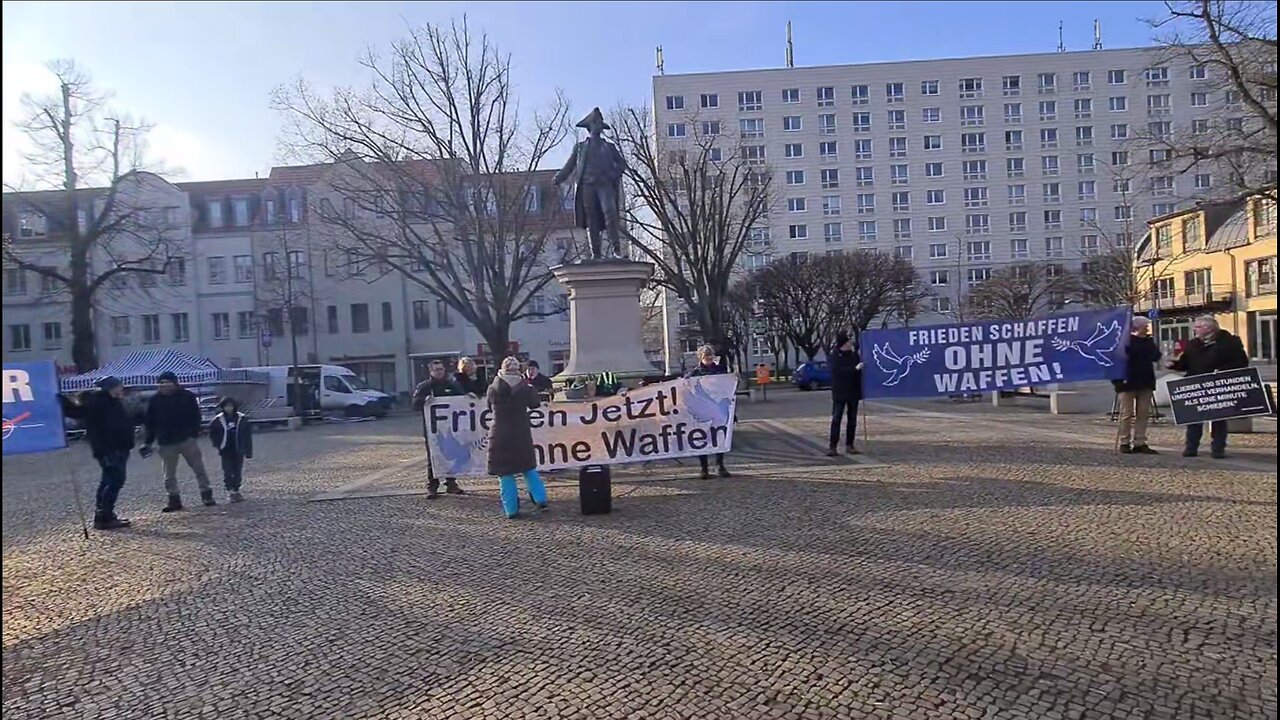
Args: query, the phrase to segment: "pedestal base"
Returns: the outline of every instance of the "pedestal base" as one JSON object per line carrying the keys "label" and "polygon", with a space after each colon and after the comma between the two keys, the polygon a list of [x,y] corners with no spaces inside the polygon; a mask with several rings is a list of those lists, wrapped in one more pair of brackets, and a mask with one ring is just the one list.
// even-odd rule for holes
{"label": "pedestal base", "polygon": [[562,382],[609,372],[623,379],[650,375],[656,372],[646,358],[643,345],[640,294],[654,272],[652,264],[627,260],[592,260],[553,268],[552,272],[560,283],[569,290],[570,336],[570,355],[568,364],[554,379]]}

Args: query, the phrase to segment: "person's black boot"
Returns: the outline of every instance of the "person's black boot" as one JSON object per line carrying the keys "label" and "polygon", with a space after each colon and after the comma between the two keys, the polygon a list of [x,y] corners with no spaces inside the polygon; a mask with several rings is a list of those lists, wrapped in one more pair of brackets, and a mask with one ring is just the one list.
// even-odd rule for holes
{"label": "person's black boot", "polygon": [[839,453],[837,447],[833,444],[829,449],[826,454],[827,457],[838,457]]}
{"label": "person's black boot", "polygon": [[455,479],[451,478],[446,478],[446,493],[450,494],[461,495],[465,494],[465,491],[460,487]]}
{"label": "person's black boot", "polygon": [[439,482],[433,479],[429,481],[427,499],[432,500],[439,498]]}
{"label": "person's black boot", "polygon": [[184,508],[180,495],[170,495],[168,499],[168,503],[162,510],[162,512],[166,513],[182,511]]}
{"label": "person's black boot", "polygon": [[711,479],[711,474],[707,466],[702,466],[700,474],[701,479]]}
{"label": "person's black boot", "polygon": [[131,521],[125,519],[112,516],[113,517],[95,517],[93,524],[94,529],[99,530],[111,530],[127,528],[131,526]]}
{"label": "person's black boot", "polygon": [[863,454],[853,445],[851,444],[846,447],[846,454],[851,455],[858,455]]}
{"label": "person's black boot", "polygon": [[1224,459],[1228,456],[1225,449],[1211,449],[1211,458],[1216,459]]}
{"label": "person's black boot", "polygon": [[1156,455],[1160,453],[1146,444],[1143,444],[1132,447],[1132,454],[1149,455]]}
{"label": "person's black boot", "polygon": [[723,478],[727,478],[731,477],[731,474],[724,465],[719,465],[717,469],[719,477]]}
{"label": "person's black boot", "polygon": [[215,506],[217,503],[214,498],[212,490],[203,490],[201,493],[201,499],[204,506]]}

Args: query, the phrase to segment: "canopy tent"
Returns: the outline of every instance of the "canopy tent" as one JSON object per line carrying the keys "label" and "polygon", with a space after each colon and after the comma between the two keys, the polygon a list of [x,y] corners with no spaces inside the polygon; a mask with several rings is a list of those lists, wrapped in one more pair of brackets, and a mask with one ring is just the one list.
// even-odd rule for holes
{"label": "canopy tent", "polygon": [[180,384],[191,386],[237,384],[266,384],[270,379],[265,373],[241,369],[223,369],[207,358],[198,358],[173,349],[155,349],[135,352],[90,372],[60,380],[62,392],[72,392],[93,388],[101,378],[113,376],[121,380],[126,387],[148,387],[156,385],[158,376],[165,372],[174,372]]}

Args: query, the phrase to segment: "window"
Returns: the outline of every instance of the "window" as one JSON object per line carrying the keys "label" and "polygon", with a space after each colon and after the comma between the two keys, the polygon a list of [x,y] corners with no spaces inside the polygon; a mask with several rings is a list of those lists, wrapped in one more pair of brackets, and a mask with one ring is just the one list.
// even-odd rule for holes
{"label": "window", "polygon": [[1193,119],[1191,127],[1191,135],[1200,135],[1207,134],[1209,130],[1209,121],[1206,119]]}
{"label": "window", "polygon": [[1100,239],[1097,234],[1087,234],[1081,236],[1080,244],[1081,246],[1081,253],[1086,256],[1090,256],[1097,255],[1099,251]]}
{"label": "window", "polygon": [[717,163],[721,162],[723,158],[721,147],[712,147],[708,149],[707,157],[709,162]]}
{"label": "window", "polygon": [[1057,128],[1042,128],[1040,131],[1040,145],[1041,149],[1056,149],[1059,145],[1059,137]]}
{"label": "window", "polygon": [[738,99],[739,111],[743,112],[752,111],[761,111],[763,106],[762,97],[762,92],[758,90],[752,91],[743,91],[738,93]]}
{"label": "window", "polygon": [[893,220],[893,228],[894,238],[899,240],[912,238],[912,224],[910,218],[899,218]]}
{"label": "window", "polygon": [[1240,105],[1242,101],[1242,94],[1237,90],[1227,89],[1224,94],[1224,100],[1226,105],[1230,107]]}
{"label": "window", "polygon": [[839,176],[839,170],[834,168],[828,168],[820,170],[821,189],[836,189],[840,187]]}
{"label": "window", "polygon": [[1275,294],[1277,290],[1276,277],[1276,257],[1267,257],[1256,260],[1245,262],[1245,292],[1247,298],[1266,294]]}
{"label": "window", "polygon": [[290,223],[297,223],[301,222],[303,210],[303,203],[300,197],[294,196],[288,198],[287,203],[288,218]]}
{"label": "window", "polygon": [[820,134],[829,135],[835,134],[837,126],[836,114],[832,113],[820,114],[818,117],[818,126]]}
{"label": "window", "polygon": [[44,322],[42,327],[43,333],[43,349],[50,350],[62,348],[62,329],[61,322]]}
{"label": "window", "polygon": [[1158,278],[1153,283],[1152,294],[1158,299],[1166,300],[1174,297],[1176,291],[1173,278]]}
{"label": "window", "polygon": [[791,159],[802,158],[803,156],[803,145],[800,143],[789,143],[784,146],[784,157]]}
{"label": "window", "polygon": [[826,161],[838,160],[838,141],[821,141],[819,145],[820,158]]}
{"label": "window", "polygon": [[1013,233],[1022,233],[1027,231],[1027,211],[1016,211],[1009,213],[1009,230]]}
{"label": "window", "polygon": [[254,313],[251,311],[239,311],[237,314],[237,334],[240,339],[252,339],[255,335],[255,328]]}
{"label": "window", "polygon": [[875,242],[877,239],[877,221],[859,221],[859,241],[865,243]]}
{"label": "window", "polygon": [[922,109],[922,122],[927,123],[936,123],[941,122],[941,108],[937,107],[927,107]]}
{"label": "window", "polygon": [[1151,179],[1151,191],[1154,196],[1164,196],[1173,195],[1175,188],[1175,180],[1173,176],[1156,176]]}
{"label": "window", "polygon": [[26,324],[12,324],[9,326],[10,338],[10,350],[14,352],[23,352],[30,351],[32,346],[31,339],[30,326]]}
{"label": "window", "polygon": [[721,123],[717,120],[702,121],[702,135],[710,137],[719,136],[721,133]]}
{"label": "window", "polygon": [[685,105],[683,96],[675,95],[669,95],[665,97],[666,103],[666,110],[684,110]]}
{"label": "window", "polygon": [[1094,207],[1082,207],[1079,211],[1079,223],[1080,227],[1089,228],[1096,227],[1098,223],[1098,210]]}
{"label": "window", "polygon": [[1097,198],[1097,182],[1093,180],[1078,181],[1078,199],[1082,201],[1089,200],[1093,200]]}
{"label": "window", "polygon": [[[949,247],[947,243],[931,243],[929,247],[929,259],[947,259],[949,252]],[[934,271],[935,276],[940,272],[944,278],[947,271]],[[946,284],[945,281],[941,283],[934,282],[933,284]]]}
{"label": "window", "polygon": [[1108,85],[1122,85],[1126,84],[1126,71],[1122,69],[1118,70],[1108,70]]}
{"label": "window", "polygon": [[1022,103],[1004,103],[1003,108],[1004,123],[1009,124],[1019,124],[1023,122]]}
{"label": "window", "polygon": [[1111,124],[1111,139],[1119,141],[1128,139],[1130,135],[1129,130],[1129,126],[1126,124]]}
{"label": "window", "polygon": [[804,170],[788,170],[785,174],[785,183],[789,186],[797,186],[805,184],[805,174]]}
{"label": "window", "polygon": [[1092,100],[1087,98],[1082,99],[1076,99],[1073,104],[1074,108],[1074,115],[1075,119],[1087,119],[1092,118]]}
{"label": "window", "polygon": [[1184,272],[1185,293],[1188,295],[1197,295],[1205,293],[1211,288],[1211,274],[1209,269],[1197,269]]}
{"label": "window", "polygon": [[980,153],[986,151],[986,140],[985,133],[979,132],[977,133],[965,133],[961,135],[961,149],[963,153]]}
{"label": "window", "polygon": [[789,238],[792,240],[808,240],[808,232],[807,225],[803,224],[794,224],[789,226]]}
{"label": "window", "polygon": [[970,241],[966,243],[966,254],[967,260],[971,262],[978,261],[989,261],[991,258],[991,241]]}
{"label": "window", "polygon": [[1024,143],[1024,132],[1021,130],[1010,130],[1005,132],[1004,136],[1005,140],[1005,147],[1007,152],[1023,151]]}
{"label": "window", "polygon": [[231,202],[233,223],[237,227],[245,227],[249,225],[249,200],[246,198],[233,198]]}
{"label": "window", "polygon": [[964,99],[983,97],[983,83],[982,78],[971,78],[960,78],[958,83],[959,87],[959,98]]}
{"label": "window", "polygon": [[[783,116],[783,130],[786,132],[794,132],[801,131],[803,128],[802,116]],[[760,120],[762,131],[763,134],[763,120]]]}
{"label": "window", "polygon": [[744,118],[739,120],[741,138],[746,139],[758,139],[765,137],[765,127],[763,118]]}
{"label": "window", "polygon": [[1147,95],[1147,106],[1149,115],[1165,115],[1171,112],[1171,108],[1170,95],[1166,94],[1158,95]]}
{"label": "window", "polygon": [[835,105],[835,98],[834,87],[818,87],[816,90],[817,104],[820,107],[830,107]]}
{"label": "window", "polygon": [[867,133],[871,132],[872,124],[870,112],[855,112],[852,116],[853,131],[856,133]]}
{"label": "window", "polygon": [[[254,272],[253,263],[253,258],[249,255],[238,255],[233,257],[234,270],[236,283],[248,283],[253,281]],[[210,276],[213,277],[213,260],[216,258],[210,258]]]}
{"label": "window", "polygon": [[1094,173],[1096,165],[1095,160],[1095,156],[1091,153],[1086,153],[1082,154],[1077,154],[1077,169],[1080,174],[1090,175]]}
{"label": "window", "polygon": [[412,302],[413,329],[429,329],[431,325],[430,319],[431,315],[430,311],[431,307],[430,301],[426,300],[416,300]]}
{"label": "window", "polygon": [[1149,151],[1149,163],[1152,165],[1157,165],[1166,163],[1172,160],[1172,151],[1169,149],[1153,149]]}
{"label": "window", "polygon": [[909,166],[905,164],[896,164],[890,166],[891,185],[905,185],[909,184]]}
{"label": "window", "polygon": [[1169,85],[1169,71],[1167,67],[1161,66],[1157,66],[1146,69],[1145,73],[1146,83],[1148,87],[1162,87]]}
{"label": "window", "polygon": [[1155,121],[1148,123],[1148,131],[1151,136],[1158,139],[1167,139],[1172,136],[1172,122],[1167,121]]}
{"label": "window", "polygon": [[370,323],[369,306],[365,303],[350,304],[351,328],[351,333],[370,333]]}
{"label": "window", "polygon": [[855,168],[856,183],[858,187],[870,187],[874,185],[874,168],[870,166],[859,166]]}
{"label": "window", "polygon": [[1025,205],[1027,201],[1026,186],[1021,184],[1007,186],[1007,192],[1008,204],[1016,206]]}
{"label": "window", "polygon": [[43,214],[36,212],[25,212],[20,215],[19,222],[19,233],[20,237],[25,238],[44,237],[47,232],[47,219]]}
{"label": "window", "polygon": [[875,195],[869,193],[865,194],[858,194],[856,198],[857,208],[857,214],[871,214],[875,212]]}
{"label": "window", "polygon": [[1006,158],[1006,171],[1007,177],[1011,179],[1024,177],[1025,173],[1025,158],[1020,157]]}
{"label": "window", "polygon": [[967,271],[967,280],[969,288],[974,288],[990,279],[991,275],[991,268],[972,268]]}
{"label": "window", "polygon": [[894,248],[894,257],[898,259],[910,261],[914,258],[913,246],[909,245],[899,245]]}
{"label": "window", "polygon": [[1044,210],[1043,215],[1044,225],[1046,229],[1061,229],[1062,225],[1062,210]]}
{"label": "window", "polygon": [[962,163],[963,178],[967,181],[986,180],[988,176],[987,169],[987,160],[967,160]]}
{"label": "window", "polygon": [[1113,193],[1123,194],[1131,191],[1131,180],[1128,178],[1117,178],[1113,180]]}
{"label": "window", "polygon": [[927,218],[928,228],[929,232],[942,232],[947,230],[947,220],[945,216],[931,216]]}
{"label": "window", "polygon": [[964,189],[964,207],[969,208],[986,207],[988,204],[988,188],[984,187],[968,187]]}
{"label": "window", "polygon": [[1190,96],[1190,103],[1192,107],[1208,107],[1208,94],[1205,92],[1192,92]]}
{"label": "window", "polygon": [[338,307],[334,305],[330,305],[326,307],[327,330],[331,334],[335,334],[339,333]]}
{"label": "window", "polygon": [[853,85],[851,88],[852,105],[865,105],[869,103],[869,85]]}
{"label": "window", "polygon": [[961,123],[962,127],[980,127],[984,125],[984,106],[978,105],[961,106]]}
{"label": "window", "polygon": [[1111,165],[1114,167],[1123,167],[1129,165],[1130,161],[1129,151],[1113,151],[1111,154]]}
{"label": "window", "polygon": [[944,205],[946,201],[945,198],[945,189],[932,189],[926,191],[926,205]]}
{"label": "window", "polygon": [[1021,95],[1021,77],[1018,75],[1007,75],[1002,77],[1002,94],[1007,97],[1017,96]]}
{"label": "window", "polygon": [[788,88],[782,90],[782,102],[785,104],[797,104],[801,101],[800,90],[797,88]]}
{"label": "window", "polygon": [[286,259],[288,276],[294,278],[303,278],[304,257],[303,252],[299,250],[292,250],[287,253]]}
{"label": "window", "polygon": [[449,305],[442,299],[437,299],[436,303],[437,325],[440,328],[449,328],[453,327],[453,322],[451,318]]}
{"label": "window", "polygon": [[944,176],[944,163],[940,162],[931,162],[925,164],[925,176],[931,178],[938,178]]}
{"label": "window", "polygon": [[1012,239],[1010,242],[1010,252],[1011,258],[1017,260],[1029,258],[1029,240],[1025,239]]}
{"label": "window", "polygon": [[966,217],[966,224],[965,229],[967,235],[986,234],[990,234],[990,216],[987,214],[968,214]]}
{"label": "window", "polygon": [[1093,126],[1078,126],[1075,128],[1076,142],[1076,147],[1092,147],[1094,142]]}
{"label": "window", "polygon": [[229,313],[224,312],[212,313],[212,331],[214,340],[226,340],[230,339],[231,333],[230,318]]}
{"label": "window", "polygon": [[909,191],[892,192],[891,201],[893,212],[910,212],[910,195]]}
{"label": "window", "polygon": [[207,201],[205,205],[208,224],[209,228],[221,228],[224,224],[222,200]]}
{"label": "window", "polygon": [[787,202],[789,212],[803,212],[807,210],[807,202],[805,198],[789,198]]}
{"label": "window", "polygon": [[125,316],[116,316],[111,318],[112,338],[112,344],[116,346],[131,345],[131,322],[129,317]]}
{"label": "window", "polygon": [[936,80],[926,80],[921,82],[921,95],[926,96],[934,96],[939,95],[939,82]]}
{"label": "window", "polygon": [[1207,78],[1207,66],[1204,64],[1199,64],[1189,67],[1189,79],[1194,80],[1203,80]]}
{"label": "window", "polygon": [[906,130],[906,111],[895,109],[887,111],[889,130]]}
{"label": "window", "polygon": [[1109,97],[1108,103],[1109,111],[1112,112],[1124,112],[1128,110],[1127,97],[1123,96]]}
{"label": "window", "polygon": [[1064,256],[1065,251],[1062,237],[1045,237],[1046,245],[1045,257],[1049,258],[1060,258]]}
{"label": "window", "polygon": [[188,317],[187,313],[172,313],[170,316],[171,320],[172,342],[177,343],[184,342],[188,342],[190,338]]}
{"label": "window", "polygon": [[923,146],[926,151],[935,151],[943,149],[943,140],[941,135],[925,135],[923,138]]}
{"label": "window", "polygon": [[1088,71],[1077,71],[1073,73],[1073,90],[1078,92],[1091,90],[1091,73]]}
{"label": "window", "polygon": [[1057,105],[1056,101],[1040,101],[1038,106],[1039,112],[1040,121],[1052,121],[1057,119]]}
{"label": "window", "polygon": [[841,197],[836,195],[822,197],[822,214],[829,217],[834,216],[840,216],[842,213],[841,202]]}
{"label": "window", "polygon": [[208,280],[209,284],[224,284],[228,281],[227,272],[227,265],[226,258],[221,256],[214,256],[207,258],[208,270]]}
{"label": "window", "polygon": [[1232,117],[1225,120],[1225,129],[1229,131],[1243,131],[1244,119],[1241,117]]}
{"label": "window", "polygon": [[143,344],[157,344],[161,342],[160,317],[158,314],[145,314],[141,316],[143,333]]}
{"label": "window", "polygon": [[[20,268],[5,268],[4,273],[3,294],[6,296],[23,296],[27,294],[27,274],[25,270]],[[123,275],[118,275],[115,277],[120,277]]]}
{"label": "window", "polygon": [[1056,92],[1056,73],[1040,73],[1038,76],[1038,89],[1041,94],[1047,94]]}
{"label": "window", "polygon": [[905,98],[904,84],[900,82],[886,83],[886,102],[891,104],[904,102]]}
{"label": "window", "polygon": [[765,146],[759,145],[745,145],[740,148],[740,155],[744,163],[748,165],[761,165],[765,164],[766,158],[766,153]]}
{"label": "window", "polygon": [[828,243],[839,242],[843,241],[842,224],[838,222],[829,222],[824,224],[824,241]]}
{"label": "window", "polygon": [[279,260],[279,253],[275,252],[267,252],[263,254],[263,276],[265,280],[274,280],[278,278],[280,265]]}
{"label": "window", "polygon": [[669,138],[683,138],[687,136],[687,128],[685,123],[668,123],[667,128],[667,134]]}
{"label": "window", "polygon": [[390,332],[394,329],[393,322],[393,315],[392,304],[389,302],[381,302],[381,308],[382,326],[384,331]]}
{"label": "window", "polygon": [[1059,156],[1053,155],[1041,156],[1042,174],[1049,176],[1056,176],[1060,174],[1060,167]]}
{"label": "window", "polygon": [[1212,178],[1210,174],[1206,173],[1202,173],[1194,175],[1194,185],[1197,190],[1206,190],[1212,188]]}
{"label": "window", "polygon": [[701,94],[700,99],[700,106],[705,109],[714,109],[719,107],[719,103],[718,94],[711,93],[713,94]]}
{"label": "window", "polygon": [[1132,219],[1132,207],[1128,205],[1119,205],[1114,207],[1113,219],[1119,221],[1126,221]]}

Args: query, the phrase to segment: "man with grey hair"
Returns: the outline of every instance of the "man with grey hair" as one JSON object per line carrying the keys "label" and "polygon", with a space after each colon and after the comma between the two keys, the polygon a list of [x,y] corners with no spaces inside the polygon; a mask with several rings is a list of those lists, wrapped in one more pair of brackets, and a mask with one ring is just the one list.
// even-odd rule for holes
{"label": "man with grey hair", "polygon": [[1142,316],[1135,316],[1131,322],[1131,331],[1126,348],[1126,367],[1124,379],[1112,381],[1118,394],[1120,452],[1127,454],[1157,454],[1149,445],[1147,435],[1150,412],[1156,387],[1155,364],[1161,357],[1161,352],[1151,334],[1150,320]]}
{"label": "man with grey hair", "polygon": [[[1193,328],[1195,337],[1187,343],[1185,350],[1170,363],[1170,369],[1192,376],[1248,367],[1249,359],[1240,339],[1228,331],[1222,330],[1214,317],[1206,315],[1196,319]],[[1210,422],[1211,444],[1211,454],[1213,458],[1225,458],[1228,433],[1227,420]],[[1203,423],[1187,425],[1183,457],[1197,457],[1203,434]]]}

